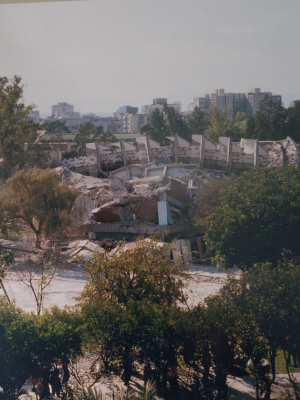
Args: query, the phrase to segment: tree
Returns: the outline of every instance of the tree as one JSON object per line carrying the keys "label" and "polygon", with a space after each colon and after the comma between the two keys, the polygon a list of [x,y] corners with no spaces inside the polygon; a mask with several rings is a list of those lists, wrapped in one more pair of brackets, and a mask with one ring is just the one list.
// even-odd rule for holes
{"label": "tree", "polygon": [[290,106],[287,110],[287,126],[286,130],[288,135],[289,136],[295,141],[298,143],[300,142],[300,100],[296,100],[292,102]]}
{"label": "tree", "polygon": [[39,129],[44,130],[45,130],[50,133],[60,134],[65,133],[70,133],[70,131],[66,125],[65,124],[65,123],[59,120],[53,120],[55,121],[43,122],[44,123],[40,124]]}
{"label": "tree", "polygon": [[279,140],[284,139],[287,135],[286,123],[287,111],[283,106],[281,102],[275,101],[266,96],[260,103],[259,108],[256,114],[248,119],[247,124],[247,131],[251,138],[255,139],[264,140]]}
{"label": "tree", "polygon": [[168,107],[166,104],[164,107],[164,113],[166,116],[166,121],[168,129],[170,135],[175,136],[176,134],[184,139],[188,141],[191,141],[192,135],[192,133],[187,123],[183,117],[172,107]]}
{"label": "tree", "polygon": [[30,318],[26,316],[24,312],[17,308],[12,304],[0,299],[0,350],[1,354],[0,373],[0,386],[3,390],[4,398],[8,400],[17,398],[21,393],[21,389],[25,381],[28,379],[30,372],[32,357],[31,349],[29,344],[31,340],[36,332]]}
{"label": "tree", "polygon": [[10,80],[6,77],[0,77],[0,150],[2,153],[3,159],[2,174],[5,179],[11,175],[11,168],[17,165],[23,166],[24,162],[24,157],[23,144],[26,142],[33,143],[37,137],[38,124],[34,123],[28,119],[29,114],[32,110],[34,106],[26,106],[21,101],[23,94],[24,85],[21,84],[21,78],[18,76],[14,76],[14,78]]}
{"label": "tree", "polygon": [[214,143],[217,143],[220,136],[231,137],[237,140],[240,136],[240,122],[244,117],[244,113],[237,113],[234,119],[228,116],[228,112],[226,108],[222,111],[215,106],[209,108],[208,112],[209,118],[209,126],[205,133],[206,138]]}
{"label": "tree", "polygon": [[7,250],[0,247],[0,288],[2,288],[4,292],[6,298],[9,303],[10,303],[10,299],[7,292],[3,281],[6,275],[6,271],[9,266],[13,263],[14,259],[12,252]]}
{"label": "tree", "polygon": [[205,238],[209,246],[215,250],[217,260],[227,266],[237,265],[242,269],[250,267],[255,263],[268,261],[275,264],[284,256],[296,259],[300,254],[300,247],[298,239],[300,224],[300,172],[298,168],[290,166],[280,169],[276,168],[258,169],[246,172],[235,178],[232,186],[223,193],[221,205],[214,210],[208,220]]}
{"label": "tree", "polygon": [[28,116],[34,107],[30,106],[26,106],[20,102],[23,96],[23,91],[24,85],[21,84],[21,78],[18,76],[14,76],[14,78],[10,80],[6,77],[0,77],[0,148],[2,150],[5,140],[11,137],[16,139],[21,143],[28,140],[30,135],[32,132],[31,128],[35,126],[32,122],[28,120]]}
{"label": "tree", "polygon": [[96,140],[107,142],[115,140],[115,136],[109,131],[105,134],[103,126],[96,127],[92,122],[88,121],[80,125],[79,129],[75,137],[75,141],[79,149],[79,155],[86,155],[86,143],[93,142]]}
{"label": "tree", "polygon": [[33,338],[34,354],[38,357],[40,361],[48,365],[54,362],[59,364],[61,356],[61,352],[65,352],[71,360],[76,360],[76,358],[82,354],[82,337],[80,328],[81,324],[81,318],[77,313],[67,308],[62,310],[57,307],[54,307],[50,310],[46,310],[43,315],[34,317],[34,322],[38,333],[36,341]]}
{"label": "tree", "polygon": [[43,170],[36,168],[19,171],[11,178],[7,182],[7,187],[1,193],[1,206],[8,217],[20,219],[26,223],[29,228],[33,231],[36,237],[36,246],[40,249],[42,237],[46,237],[65,227],[69,220],[69,215],[77,195],[77,191],[70,188],[69,184],[62,183],[60,177],[56,172],[49,170]]}
{"label": "tree", "polygon": [[191,130],[192,134],[204,134],[209,125],[208,114],[207,112],[201,111],[199,107],[195,107],[188,121],[188,125],[190,130]]}
{"label": "tree", "polygon": [[88,143],[90,139],[96,132],[96,127],[92,122],[88,121],[80,125],[75,137],[75,141],[79,149],[81,155],[86,155],[86,143]]}
{"label": "tree", "polygon": [[62,262],[57,244],[58,243],[54,243],[54,246],[52,245],[45,249],[41,250],[38,252],[31,249],[30,253],[24,252],[23,257],[21,257],[21,265],[15,261],[13,268],[19,281],[28,287],[32,293],[36,304],[36,314],[39,315],[43,312],[44,299],[45,293],[47,288],[51,283],[58,269]]}
{"label": "tree", "polygon": [[112,142],[116,141],[116,137],[114,134],[115,130],[113,122],[109,125],[107,132],[104,132],[104,129],[102,125],[98,126],[96,129],[94,136],[92,137],[92,141],[99,140],[97,141],[106,142]]}
{"label": "tree", "polygon": [[163,113],[162,113],[157,109],[155,109],[152,114],[151,120],[151,124],[146,124],[141,127],[141,133],[149,135],[151,139],[159,143],[160,143],[160,145],[164,146],[168,145],[169,141],[169,139],[167,139],[168,131],[165,119]]}
{"label": "tree", "polygon": [[22,392],[22,387],[30,375],[36,376],[38,366],[38,362],[47,365],[58,361],[62,351],[68,352],[71,358],[81,353],[81,337],[78,330],[79,323],[76,314],[56,308],[39,317],[26,313],[14,305],[0,299],[0,350],[1,354],[0,373],[0,386],[3,391],[2,395],[5,400],[13,400],[19,397]]}
{"label": "tree", "polygon": [[[236,334],[240,341],[240,347],[247,357],[252,359],[254,366],[254,374],[256,378],[257,399],[259,399],[259,391],[263,390],[265,394],[264,399],[270,399],[271,387],[275,379],[275,370],[276,354],[280,348],[286,349],[286,337],[298,338],[300,314],[298,305],[300,300],[299,284],[300,268],[285,260],[275,267],[268,263],[256,265],[245,273],[240,280],[232,278],[220,291],[220,299],[227,310],[236,320]],[[263,359],[268,359],[271,369],[271,378],[269,374],[269,366],[263,365]]]}
{"label": "tree", "polygon": [[229,187],[232,183],[231,179],[214,179],[205,184],[200,190],[198,194],[193,198],[193,201],[190,206],[189,213],[191,219],[194,226],[203,232],[205,229],[208,221],[207,220],[211,214],[213,210],[221,204],[221,195],[223,191]]}
{"label": "tree", "polygon": [[176,322],[181,311],[176,303],[185,301],[182,289],[184,285],[182,279],[184,275],[183,269],[171,262],[168,252],[170,247],[166,244],[162,246],[155,240],[140,240],[136,242],[137,248],[133,251],[126,251],[122,247],[113,256],[105,253],[98,254],[91,260],[85,261],[85,268],[89,278],[81,298],[80,305],[85,323],[85,331],[100,348],[100,352],[107,369],[109,365],[109,361],[118,360],[122,362],[125,373],[130,375],[131,365],[134,358],[139,356],[136,349],[140,348],[139,358],[144,356],[157,357],[158,361],[175,355],[176,335]]}

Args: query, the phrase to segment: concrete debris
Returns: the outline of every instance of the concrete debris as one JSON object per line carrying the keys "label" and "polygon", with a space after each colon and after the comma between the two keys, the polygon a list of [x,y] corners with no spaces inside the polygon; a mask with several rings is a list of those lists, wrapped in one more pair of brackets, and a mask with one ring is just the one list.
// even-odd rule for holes
{"label": "concrete debris", "polygon": [[171,178],[163,177],[153,179],[145,178],[145,183],[143,178],[131,181],[132,192],[127,191],[123,193],[118,197],[113,200],[101,205],[93,210],[90,220],[103,223],[114,222],[129,222],[134,223],[145,222],[157,224],[158,220],[158,209],[157,205],[159,201],[166,200],[167,196],[182,203],[186,202],[188,198],[186,187],[181,181]]}
{"label": "concrete debris", "polygon": [[264,149],[268,151],[268,166],[270,167],[272,166],[281,167],[289,165],[293,165],[298,166],[299,164],[299,151],[298,146],[289,136],[285,139],[280,141],[270,142],[264,145]]}
{"label": "concrete debris", "polygon": [[10,240],[0,239],[0,248],[2,248],[8,250],[17,250],[27,252],[33,253],[33,248],[25,244],[26,243]]}
{"label": "concrete debris", "polygon": [[282,149],[280,144],[275,142],[273,142],[264,146],[264,149],[268,151],[268,166],[271,166],[282,167],[284,164]]}
{"label": "concrete debris", "polygon": [[[147,243],[154,242],[150,239],[148,238],[137,241],[125,243],[114,248],[109,254],[112,255],[117,255],[117,256],[121,255],[122,252],[133,251],[137,249],[145,243]],[[155,246],[157,247],[161,247],[165,246],[165,243],[163,242],[155,242]]]}
{"label": "concrete debris", "polygon": [[[180,176],[178,171],[182,162],[186,165],[181,171],[186,174],[188,164],[192,170],[197,165],[205,168],[221,170],[226,173],[231,172],[248,170],[252,168],[265,167],[270,166],[267,148],[262,147],[268,142],[260,142],[256,139],[245,139],[241,138],[239,142],[233,142],[229,137],[220,137],[218,143],[211,142],[202,135],[193,135],[191,143],[176,135],[170,139],[174,142],[169,146],[162,146],[145,136],[139,138],[136,146],[120,140],[118,144],[112,144],[96,142],[93,149],[88,149],[92,154],[82,157],[71,159],[61,159],[59,147],[57,148],[58,156],[58,162],[62,165],[73,170],[80,172],[84,171],[91,175],[97,176],[100,171],[109,171],[125,181],[134,177],[161,175],[161,170],[170,169],[165,175],[174,177],[173,172],[180,180],[184,175]],[[283,156],[287,163],[299,163],[299,156],[298,147],[290,137],[280,141],[281,147],[279,157]],[[274,165],[281,165],[280,160],[276,160]],[[274,162],[273,157],[269,157],[272,165]],[[172,162],[176,164],[166,166]],[[146,164],[148,168],[144,171]]]}
{"label": "concrete debris", "polygon": [[67,249],[64,253],[64,255],[69,256],[68,260],[67,261],[68,263],[77,262],[77,257],[81,257],[84,261],[91,258],[96,253],[104,253],[105,251],[104,249],[94,242],[92,242],[88,240],[81,240],[77,241],[74,241],[69,244]]}
{"label": "concrete debris", "polygon": [[[228,173],[258,167],[274,166],[281,167],[292,164],[298,166],[299,152],[297,144],[290,138],[275,142],[261,142],[251,139],[243,139],[238,143],[231,142],[230,138],[220,138],[220,143],[216,145],[210,142],[200,135],[194,135],[193,140],[198,143],[196,151],[200,151],[200,163],[193,157],[186,161],[166,164],[154,163],[149,156],[149,162],[131,163],[120,165],[120,168],[112,170],[107,178],[100,178],[85,176],[62,167],[57,169],[65,182],[71,182],[80,194],[73,209],[73,218],[82,231],[94,240],[109,238],[117,240],[131,240],[141,235],[166,232],[174,237],[180,234],[182,239],[188,233],[189,237],[196,234],[186,215],[186,208],[188,199],[197,194],[205,184],[214,179],[226,179]],[[181,151],[192,151],[187,142],[177,139]],[[99,144],[98,149],[103,160],[104,151],[110,151]],[[201,151],[207,159],[204,164]],[[122,143],[123,153],[126,149]],[[167,151],[161,147],[161,152]],[[143,144],[148,147],[147,141]],[[163,155],[159,155],[163,158],[168,159]],[[191,160],[195,161],[193,165]]]}

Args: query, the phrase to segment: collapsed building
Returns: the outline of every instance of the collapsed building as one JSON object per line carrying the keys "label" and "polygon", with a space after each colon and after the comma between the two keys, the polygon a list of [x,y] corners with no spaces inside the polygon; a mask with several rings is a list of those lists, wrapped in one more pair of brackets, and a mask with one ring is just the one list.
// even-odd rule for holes
{"label": "collapsed building", "polygon": [[252,139],[242,139],[238,142],[234,142],[228,137],[220,137],[219,142],[215,144],[208,140],[202,135],[193,135],[191,143],[177,136],[168,138],[173,142],[170,146],[162,146],[145,136],[137,137],[135,144],[125,142],[121,139],[119,142],[110,144],[97,142],[89,146],[87,156],[62,160],[59,148],[58,155],[60,164],[74,171],[98,176],[99,171],[111,171],[132,164],[141,164],[145,165],[153,163],[157,165],[175,163],[194,164],[204,168],[218,170],[228,173],[275,165],[282,166],[290,164],[299,164],[299,152],[297,144],[289,137],[283,140],[274,142],[262,142]]}
{"label": "collapsed building", "polygon": [[[71,181],[80,192],[73,211],[73,216],[83,233],[91,240],[100,240],[107,238],[118,240],[132,241],[141,235],[159,234],[168,240],[177,239],[173,254],[174,260],[180,252],[186,263],[193,257],[202,259],[207,257],[210,251],[205,245],[201,236],[197,234],[187,215],[187,206],[190,200],[201,188],[205,183],[213,179],[225,179],[228,173],[271,166],[299,165],[299,148],[291,138],[275,142],[260,142],[256,140],[244,139],[237,143],[226,137],[221,137],[216,145],[200,135],[193,135],[193,144],[179,137],[170,138],[174,143],[170,146],[162,146],[147,137],[139,137],[136,144],[122,142],[110,144],[97,142],[89,146],[89,156],[72,159],[60,160],[63,167],[58,168],[64,181]],[[102,178],[82,175],[82,173],[93,175],[102,174]]]}
{"label": "collapsed building", "polygon": [[[64,182],[70,182],[80,192],[72,212],[72,217],[83,234],[91,240],[100,240],[108,238],[115,240],[131,241],[142,235],[157,234],[167,240],[178,239],[178,243],[174,254],[180,252],[186,261],[191,258],[192,245],[194,242],[194,252],[207,257],[205,244],[197,238],[197,233],[187,217],[187,206],[190,198],[199,191],[200,186],[212,179],[224,179],[225,175],[221,172],[200,169],[195,165],[186,165],[180,164],[161,167],[157,166],[145,167],[137,164],[133,164],[111,172],[109,178],[98,178],[79,174],[64,167],[57,168]],[[189,249],[187,254],[185,249]]]}

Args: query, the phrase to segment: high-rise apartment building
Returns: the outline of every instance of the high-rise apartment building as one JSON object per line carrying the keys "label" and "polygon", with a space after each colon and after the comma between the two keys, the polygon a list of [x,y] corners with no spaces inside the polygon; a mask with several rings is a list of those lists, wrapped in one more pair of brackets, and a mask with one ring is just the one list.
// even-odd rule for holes
{"label": "high-rise apartment building", "polygon": [[178,112],[182,111],[181,110],[181,103],[177,101],[171,104],[168,104],[167,102],[167,98],[155,98],[157,99],[153,99],[153,104],[147,105],[143,105],[141,108],[141,112],[144,114],[152,114],[155,109],[159,109],[161,113],[163,110],[165,105],[169,106],[167,107],[172,107]]}
{"label": "high-rise apartment building", "polygon": [[[61,102],[56,105],[53,105],[52,108],[52,116],[55,118],[60,118],[60,117],[74,114],[74,105],[71,105],[65,102]],[[77,115],[76,116],[77,118]],[[79,118],[79,115],[78,116]]]}
{"label": "high-rise apartment building", "polygon": [[113,116],[116,118],[121,119],[125,116],[133,114],[137,114],[138,112],[138,107],[134,107],[127,105],[123,106],[121,106],[117,111],[113,113]]}
{"label": "high-rise apartment building", "polygon": [[125,115],[122,119],[123,123],[123,127],[124,133],[138,133],[143,125],[151,122],[151,115],[149,114],[128,114],[130,115]]}
{"label": "high-rise apartment building", "polygon": [[256,114],[259,108],[260,103],[266,96],[274,101],[281,101],[281,95],[274,95],[270,92],[261,92],[260,88],[253,88],[255,89],[250,89],[248,93],[225,93],[225,89],[218,89],[213,93],[207,94],[203,97],[195,97],[193,102],[189,106],[189,111],[193,111],[196,106],[200,108],[203,111],[208,109],[212,106],[214,106],[221,110],[226,108],[230,117],[235,117],[237,113],[243,113],[247,116]]}

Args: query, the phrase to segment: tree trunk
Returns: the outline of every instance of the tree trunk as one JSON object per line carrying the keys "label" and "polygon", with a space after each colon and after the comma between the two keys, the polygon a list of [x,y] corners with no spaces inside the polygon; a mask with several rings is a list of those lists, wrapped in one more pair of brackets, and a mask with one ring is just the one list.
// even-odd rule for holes
{"label": "tree trunk", "polygon": [[208,395],[209,389],[209,372],[211,365],[211,357],[209,349],[209,346],[207,345],[204,350],[203,355],[203,366],[204,368],[202,380],[203,386],[204,391],[205,395]]}
{"label": "tree trunk", "polygon": [[300,397],[296,386],[295,383],[291,377],[289,369],[289,362],[288,357],[286,353],[286,350],[284,350],[284,356],[286,364],[286,368],[289,380],[291,383],[292,384],[295,395],[296,400],[300,400]]}
{"label": "tree trunk", "polygon": [[41,237],[40,233],[36,233],[36,247],[37,249],[41,249]]}
{"label": "tree trunk", "polygon": [[276,352],[276,348],[272,347],[271,350],[271,355],[270,360],[271,364],[272,376],[271,384],[275,381],[276,377],[275,372],[275,366]]}
{"label": "tree trunk", "polygon": [[7,292],[3,283],[3,281],[4,280],[0,279],[0,288],[1,286],[3,290],[6,298],[9,303],[11,304],[11,302]]}

